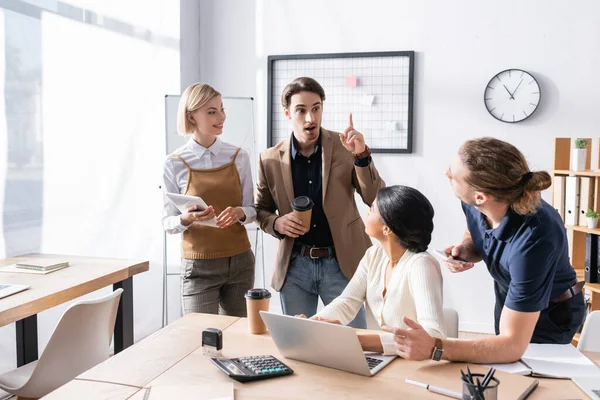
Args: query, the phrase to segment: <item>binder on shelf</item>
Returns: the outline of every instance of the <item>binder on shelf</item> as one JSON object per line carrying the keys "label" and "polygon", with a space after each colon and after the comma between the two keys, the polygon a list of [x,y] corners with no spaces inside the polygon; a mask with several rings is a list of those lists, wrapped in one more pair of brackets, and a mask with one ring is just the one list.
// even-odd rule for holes
{"label": "binder on shelf", "polygon": [[588,209],[593,208],[594,179],[587,177],[580,177],[580,187],[579,210],[579,217],[578,224],[582,226],[587,226],[587,220],[585,215]]}
{"label": "binder on shelf", "polygon": [[565,176],[554,176],[553,189],[553,206],[558,212],[564,224],[565,220]]}
{"label": "binder on shelf", "polygon": [[597,283],[599,266],[598,259],[599,243],[597,235],[588,233],[586,236],[585,263],[585,267],[584,278],[586,282],[591,283]]}
{"label": "binder on shelf", "polygon": [[579,185],[580,181],[578,177],[574,176],[567,176],[565,186],[565,223],[568,225],[577,225],[579,220],[579,203],[580,187]]}

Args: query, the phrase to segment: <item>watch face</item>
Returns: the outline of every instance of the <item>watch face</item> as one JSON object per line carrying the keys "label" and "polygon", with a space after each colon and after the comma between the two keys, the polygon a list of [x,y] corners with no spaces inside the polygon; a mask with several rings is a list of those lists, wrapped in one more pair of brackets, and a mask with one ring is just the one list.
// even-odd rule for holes
{"label": "watch face", "polygon": [[436,347],[434,350],[432,358],[435,361],[440,361],[442,357],[443,353],[443,349],[440,349]]}
{"label": "watch face", "polygon": [[489,113],[495,118],[503,122],[511,123],[523,121],[533,114],[539,105],[540,99],[540,88],[538,83],[532,75],[525,71],[517,69],[509,69],[499,73],[490,80],[485,89],[484,94],[484,103]]}

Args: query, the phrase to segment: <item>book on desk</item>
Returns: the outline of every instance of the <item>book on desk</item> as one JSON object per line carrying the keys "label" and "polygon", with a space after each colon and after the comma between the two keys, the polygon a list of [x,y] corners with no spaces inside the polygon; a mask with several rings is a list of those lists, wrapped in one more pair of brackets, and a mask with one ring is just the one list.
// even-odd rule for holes
{"label": "book on desk", "polygon": [[15,264],[15,268],[32,270],[39,271],[50,271],[62,268],[69,266],[69,262],[64,260],[33,259],[29,259]]}

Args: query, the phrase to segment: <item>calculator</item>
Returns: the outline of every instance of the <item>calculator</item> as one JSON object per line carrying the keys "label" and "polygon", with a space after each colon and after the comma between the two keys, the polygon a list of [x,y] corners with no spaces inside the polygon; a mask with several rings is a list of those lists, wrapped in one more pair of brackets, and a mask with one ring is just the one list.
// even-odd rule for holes
{"label": "calculator", "polygon": [[262,356],[253,356],[237,358],[211,358],[211,361],[222,371],[232,378],[242,383],[289,375],[293,374],[293,370],[283,363],[271,355],[264,355]]}

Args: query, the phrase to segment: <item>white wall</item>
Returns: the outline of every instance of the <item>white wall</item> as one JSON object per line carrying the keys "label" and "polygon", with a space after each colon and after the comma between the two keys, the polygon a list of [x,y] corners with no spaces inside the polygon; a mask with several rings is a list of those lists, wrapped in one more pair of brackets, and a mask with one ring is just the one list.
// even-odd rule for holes
{"label": "white wall", "polygon": [[[266,141],[266,59],[268,55],[302,53],[320,53],[416,50],[414,145],[415,153],[411,155],[375,155],[375,163],[388,185],[401,184],[416,187],[429,197],[436,210],[435,229],[432,248],[440,248],[457,242],[465,228],[464,217],[443,172],[459,145],[468,138],[486,135],[509,141],[522,150],[534,169],[551,169],[554,137],[582,136],[589,137],[599,136],[595,118],[600,106],[600,99],[590,87],[596,84],[600,67],[600,26],[597,22],[600,4],[593,0],[566,2],[555,0],[484,2],[475,0],[437,1],[384,0],[366,2],[358,0],[307,0],[300,2],[273,0],[221,0],[202,2],[200,11],[201,79],[212,84],[225,95],[252,96],[256,98],[258,146],[264,150]],[[486,112],[483,102],[483,90],[489,79],[505,68],[521,68],[529,71],[539,80],[542,90],[542,103],[533,118],[518,124],[507,124],[497,121]],[[480,264],[473,270],[455,276],[444,270],[445,305],[456,308],[460,315],[462,330],[489,331],[493,329],[493,285],[484,265]],[[276,244],[275,239],[266,239],[267,266],[271,266]]]}

